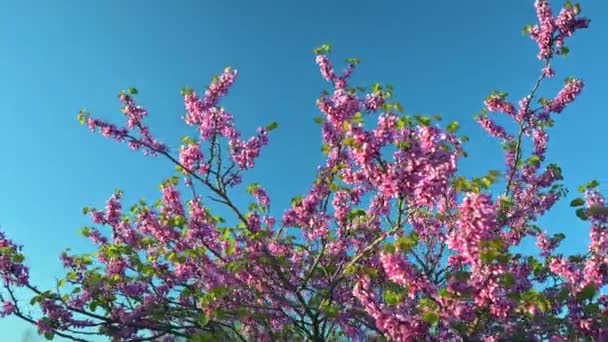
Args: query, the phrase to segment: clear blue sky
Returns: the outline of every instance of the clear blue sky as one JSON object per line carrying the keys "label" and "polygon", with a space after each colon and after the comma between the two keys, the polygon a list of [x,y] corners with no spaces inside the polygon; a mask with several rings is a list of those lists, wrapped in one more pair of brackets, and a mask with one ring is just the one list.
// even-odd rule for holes
{"label": "clear blue sky", "polygon": [[[311,50],[324,42],[333,43],[335,61],[357,56],[363,61],[353,80],[363,86],[376,82],[394,84],[395,93],[408,112],[438,114],[461,121],[462,132],[472,137],[467,149],[471,156],[461,165],[466,175],[502,167],[500,149],[471,119],[491,89],[507,90],[517,100],[531,88],[539,67],[534,43],[520,34],[523,26],[535,20],[533,1],[361,1],[268,1],[179,1],[142,0],[122,1],[0,1],[0,144],[1,168],[0,225],[14,240],[25,245],[34,280],[48,286],[61,269],[58,257],[64,246],[83,250],[89,246],[77,231],[90,221],[80,213],[84,205],[101,206],[116,187],[125,190],[127,202],[142,197],[157,199],[159,181],[172,174],[173,167],[164,161],[146,158],[90,132],[75,121],[76,113],[83,107],[102,117],[121,120],[116,93],[133,85],[140,90],[139,101],[148,107],[153,131],[174,147],[184,134],[195,132],[184,128],[180,118],[184,110],[179,91],[186,84],[200,90],[228,64],[240,70],[239,80],[224,103],[246,135],[253,133],[256,126],[278,121],[280,125],[250,179],[262,182],[274,198],[274,207],[284,207],[292,196],[306,191],[321,157],[318,126],[313,123],[316,97],[328,86],[319,75]],[[552,96],[565,76],[574,75],[586,80],[585,94],[558,119],[552,135],[549,157],[561,165],[570,190],[593,178],[606,182],[608,161],[605,150],[607,69],[608,47],[603,43],[608,32],[608,2],[599,0],[582,1],[583,11],[592,18],[591,29],[578,33],[570,43],[571,55],[555,64],[559,79],[543,89],[545,95]],[[567,232],[567,251],[584,250],[589,228],[577,220],[566,199],[544,221],[551,232]],[[3,341],[18,341],[26,326],[12,319],[0,320],[0,335]]]}

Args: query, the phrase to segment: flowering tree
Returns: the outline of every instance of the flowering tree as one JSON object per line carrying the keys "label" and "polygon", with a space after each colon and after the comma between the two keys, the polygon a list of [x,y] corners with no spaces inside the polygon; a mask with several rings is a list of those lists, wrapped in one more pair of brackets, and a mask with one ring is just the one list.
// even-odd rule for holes
{"label": "flowering tree", "polygon": [[[538,97],[542,82],[553,77],[552,58],[569,53],[564,41],[590,21],[579,16],[581,7],[567,3],[555,17],[546,0],[535,1],[539,23],[524,29],[538,45],[542,68],[531,92],[514,105],[503,92],[492,92],[476,121],[493,137],[501,142],[505,152],[505,170],[470,179],[458,175],[457,164],[464,152],[456,121],[441,129],[436,117],[402,115],[402,105],[392,101],[392,88],[375,85],[370,89],[349,87],[348,80],[359,60],[349,58],[345,72],[338,74],[330,64],[328,44],[314,51],[322,76],[334,87],[317,100],[326,163],[318,167],[317,178],[306,195],[294,199],[279,221],[270,212],[270,199],[261,185],[253,183],[246,188],[252,199],[248,208],[238,208],[230,196],[246,171],[252,168],[276,123],[260,128],[255,136],[244,139],[235,127],[233,116],[218,104],[236,79],[236,71],[228,67],[201,95],[190,89],[183,90],[186,112],[183,120],[198,131],[197,138],[184,137],[178,152],[157,140],[144,121],[147,111],[135,102],[135,88],[119,93],[127,123],[120,127],[81,111],[77,118],[91,129],[149,155],[163,157],[176,166],[177,175],[161,183],[161,199],[152,205],[142,201],[124,211],[119,190],[108,200],[105,210],[84,208],[97,226],[84,228],[82,233],[96,244],[97,252],[80,255],[65,253],[60,257],[68,272],[55,289],[45,291],[31,283],[21,248],[0,232],[1,316],[13,315],[36,325],[39,333],[50,339],[56,336],[85,342],[97,335],[128,341],[223,340],[338,340],[346,337],[356,340],[552,340],[608,338],[608,297],[597,293],[608,281],[608,211],[594,181],[580,189],[585,195],[570,202],[579,217],[591,223],[591,243],[586,254],[566,257],[553,252],[565,235],[548,236],[534,222],[566,194],[559,166],[546,162],[548,131],[555,118],[581,93],[583,81],[569,77],[556,97]],[[536,238],[541,257],[516,253],[516,248],[525,237]],[[497,124],[489,113],[501,112],[518,125],[514,133]],[[30,312],[17,299],[16,291],[32,291],[31,305],[40,309],[38,314]],[[233,214],[229,222],[211,213],[210,202],[223,206]],[[367,128],[370,119],[376,118],[375,128]],[[529,155],[524,152],[525,144],[532,146]]]}

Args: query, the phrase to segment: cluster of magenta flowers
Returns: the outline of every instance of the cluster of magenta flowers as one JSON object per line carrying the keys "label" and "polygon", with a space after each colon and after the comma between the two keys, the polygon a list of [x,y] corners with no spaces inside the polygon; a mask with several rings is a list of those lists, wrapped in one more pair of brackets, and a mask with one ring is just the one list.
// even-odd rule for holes
{"label": "cluster of magenta flowers", "polygon": [[[38,332],[50,339],[56,336],[83,342],[98,334],[119,341],[175,341],[181,338],[223,340],[376,340],[382,337],[397,341],[501,341],[505,340],[566,341],[581,337],[608,338],[608,297],[598,292],[608,284],[608,209],[595,181],[582,187],[583,197],[571,201],[578,217],[591,223],[588,253],[567,257],[556,253],[564,234],[549,235],[535,222],[565,196],[560,167],[546,161],[550,127],[555,124],[555,115],[563,112],[582,92],[584,81],[569,77],[557,95],[539,99],[540,84],[556,75],[551,63],[554,57],[569,53],[565,43],[577,30],[588,27],[589,20],[580,16],[580,6],[568,3],[555,16],[547,1],[536,0],[538,23],[525,29],[538,46],[538,57],[543,63],[532,91],[513,103],[504,92],[494,91],[475,121],[504,147],[505,170],[470,179],[458,175],[458,162],[464,155],[464,138],[457,135],[458,123],[440,124],[440,118],[405,114],[402,106],[393,100],[393,87],[378,85],[362,89],[348,85],[359,60],[349,58],[345,71],[337,72],[329,57],[330,47],[325,45],[315,51],[320,73],[334,89],[323,92],[317,101],[325,162],[318,167],[314,182],[306,194],[295,198],[280,218],[270,213],[271,195],[257,182],[246,187],[252,203],[241,209],[231,198],[247,170],[254,167],[276,123],[259,128],[255,136],[243,139],[232,114],[219,103],[236,81],[237,71],[227,67],[202,94],[184,88],[185,123],[196,130],[196,138],[185,137],[177,152],[158,140],[144,121],[149,112],[135,101],[137,90],[132,88],[118,94],[127,123],[120,127],[82,111],[77,118],[92,130],[151,156],[163,156],[175,165],[178,173],[161,184],[159,201],[149,204],[143,200],[126,210],[120,190],[110,196],[104,209],[85,208],[95,226],[81,230],[98,248],[94,253],[77,255],[67,251],[60,256],[67,273],[54,290],[43,291],[31,283],[21,248],[0,233],[1,318],[12,314],[37,326]],[[29,313],[17,299],[16,290],[32,291],[31,304],[40,307],[39,315]],[[515,252],[524,238],[535,238],[539,256]],[[497,123],[497,112],[506,115],[517,127],[514,132]],[[232,222],[211,213],[216,204],[229,212]],[[524,154],[525,142],[533,148]]]}

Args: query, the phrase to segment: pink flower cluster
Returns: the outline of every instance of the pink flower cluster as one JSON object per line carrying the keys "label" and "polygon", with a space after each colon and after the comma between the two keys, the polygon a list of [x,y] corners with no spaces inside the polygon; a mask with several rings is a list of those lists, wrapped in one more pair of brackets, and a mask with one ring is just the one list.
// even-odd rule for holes
{"label": "pink flower cluster", "polygon": [[[556,164],[548,164],[549,130],[554,123],[554,114],[561,113],[581,94],[584,82],[570,77],[556,96],[537,99],[541,83],[554,76],[552,58],[569,52],[563,41],[588,24],[577,5],[568,4],[554,17],[548,1],[536,0],[538,23],[527,31],[537,43],[543,64],[535,87],[516,104],[508,101],[506,93],[495,92],[485,99],[485,107],[475,121],[504,147],[504,172],[494,171],[475,178],[460,176],[457,163],[465,154],[456,122],[443,127],[436,116],[404,115],[402,105],[392,101],[392,88],[377,84],[368,89],[351,87],[349,82],[358,61],[350,58],[344,71],[338,74],[331,62],[327,45],[315,51],[321,76],[333,86],[317,99],[325,162],[318,167],[314,183],[303,196],[294,198],[279,221],[270,211],[271,195],[257,182],[246,187],[253,200],[244,210],[233,197],[234,187],[242,181],[244,170],[254,167],[276,123],[259,129],[254,137],[242,138],[231,114],[218,104],[235,82],[237,71],[227,67],[201,95],[184,89],[185,123],[196,130],[197,139],[185,137],[176,152],[157,140],[144,121],[149,112],[135,102],[133,88],[119,95],[126,121],[123,128],[81,112],[78,119],[91,129],[145,153],[167,157],[179,172],[161,184],[160,199],[151,205],[142,199],[127,211],[120,190],[111,196],[103,209],[85,209],[97,227],[85,227],[81,232],[95,244],[95,253],[77,255],[66,251],[60,257],[67,274],[53,290],[43,291],[31,284],[21,248],[0,233],[1,317],[14,315],[36,325],[41,335],[84,341],[94,334],[117,340],[175,341],[179,339],[280,341],[285,340],[376,340],[384,337],[394,341],[561,341],[573,336],[607,336],[608,296],[597,294],[608,285],[608,210],[595,181],[584,187],[584,197],[571,201],[578,217],[591,223],[588,253],[567,257],[556,253],[564,234],[547,235],[535,222],[567,193],[561,184],[562,172]],[[31,304],[40,308],[35,314],[21,308],[14,291],[32,291]],[[517,250],[525,238],[535,238],[541,257]],[[503,112],[517,128],[512,130],[498,124],[488,113]]]}
{"label": "pink flower cluster", "polygon": [[0,231],[0,276],[4,285],[9,287],[10,285],[23,286],[29,284],[29,268],[23,264],[23,256],[21,252],[22,247],[15,244]]}
{"label": "pink flower cluster", "polygon": [[539,24],[532,26],[529,30],[530,37],[537,42],[539,49],[538,59],[550,59],[556,51],[563,53],[563,45],[565,38],[570,37],[578,29],[587,28],[589,24],[589,19],[578,17],[580,10],[578,6],[569,5],[562,9],[557,17],[554,17],[548,0],[536,0],[535,5]]}

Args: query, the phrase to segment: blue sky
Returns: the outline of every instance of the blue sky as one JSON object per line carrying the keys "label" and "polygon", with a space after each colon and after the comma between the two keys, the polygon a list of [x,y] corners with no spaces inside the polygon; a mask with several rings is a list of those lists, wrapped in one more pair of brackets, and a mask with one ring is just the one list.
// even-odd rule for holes
{"label": "blue sky", "polygon": [[[321,157],[318,126],[312,122],[317,113],[315,101],[321,90],[328,87],[319,74],[310,50],[328,41],[334,45],[334,58],[338,63],[347,57],[359,57],[363,61],[354,78],[355,84],[387,83],[395,86],[395,94],[409,113],[442,114],[446,120],[460,120],[463,133],[472,138],[467,148],[470,157],[461,164],[464,173],[480,175],[489,169],[501,169],[502,157],[499,146],[474,123],[471,116],[482,108],[484,98],[493,89],[505,90],[517,100],[531,88],[539,70],[535,44],[520,33],[523,26],[535,21],[533,1],[387,1],[273,1],[180,1],[141,0],[125,1],[0,1],[0,151],[1,159],[0,225],[16,242],[24,244],[34,280],[45,286],[52,285],[52,278],[60,274],[59,254],[66,246],[85,251],[89,244],[77,234],[80,227],[91,222],[80,213],[83,206],[101,206],[116,187],[125,190],[127,202],[143,197],[152,200],[158,198],[158,182],[172,174],[173,167],[163,160],[147,158],[92,133],[77,123],[74,116],[83,107],[104,118],[122,120],[116,95],[119,90],[134,86],[140,90],[139,101],[150,109],[149,123],[154,133],[174,147],[185,134],[196,134],[182,124],[183,103],[178,91],[185,85],[202,90],[212,76],[229,64],[240,71],[238,81],[224,103],[246,135],[251,135],[256,127],[276,120],[280,124],[253,173],[248,177],[266,186],[274,200],[274,208],[283,208],[294,195],[306,192]],[[569,44],[572,53],[555,64],[558,77],[541,89],[544,95],[553,96],[567,75],[584,78],[587,87],[577,102],[561,115],[552,131],[549,159],[560,163],[573,199],[577,185],[594,178],[608,183],[604,136],[607,125],[605,102],[608,85],[608,47],[603,43],[608,32],[608,2],[583,0],[582,9],[593,21],[590,29],[578,33]],[[583,251],[589,228],[577,220],[565,199],[543,222],[550,232],[566,232],[566,251]],[[0,320],[0,335],[4,341],[17,341],[27,326],[12,319]]]}

